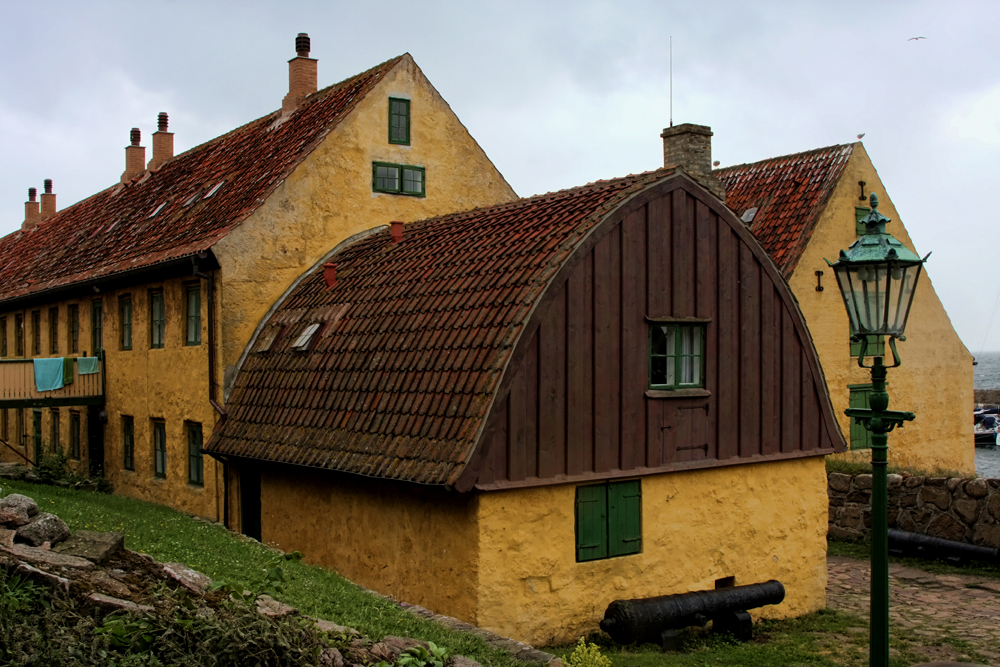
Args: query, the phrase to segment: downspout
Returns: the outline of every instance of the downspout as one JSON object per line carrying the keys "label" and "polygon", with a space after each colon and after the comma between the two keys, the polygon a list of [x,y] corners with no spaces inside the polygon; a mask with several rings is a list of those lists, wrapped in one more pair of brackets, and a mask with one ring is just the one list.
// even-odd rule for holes
{"label": "downspout", "polygon": [[[216,351],[215,290],[214,270],[207,274],[200,271],[196,257],[192,259],[194,265],[193,270],[194,276],[207,280],[208,344],[208,373],[209,379],[208,398],[210,404],[220,416],[220,420],[224,421],[227,416],[227,412],[217,401]],[[229,525],[229,508],[228,461],[223,461],[223,523],[228,529]]]}

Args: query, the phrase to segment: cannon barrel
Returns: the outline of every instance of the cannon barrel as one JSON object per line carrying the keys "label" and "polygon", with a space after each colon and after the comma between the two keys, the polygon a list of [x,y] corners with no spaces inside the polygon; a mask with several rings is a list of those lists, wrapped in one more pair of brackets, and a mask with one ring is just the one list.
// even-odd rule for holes
{"label": "cannon barrel", "polygon": [[891,528],[888,533],[889,550],[897,551],[907,556],[911,555],[955,560],[972,559],[986,561],[992,563],[1000,562],[1000,549],[975,545]]}
{"label": "cannon barrel", "polygon": [[713,616],[727,612],[740,611],[781,602],[785,595],[784,587],[779,581],[772,580],[762,583],[711,590],[668,595],[651,598],[613,601],[606,610],[604,618],[599,627],[618,643],[629,644],[638,641],[658,641],[662,631],[696,625],[702,625]]}

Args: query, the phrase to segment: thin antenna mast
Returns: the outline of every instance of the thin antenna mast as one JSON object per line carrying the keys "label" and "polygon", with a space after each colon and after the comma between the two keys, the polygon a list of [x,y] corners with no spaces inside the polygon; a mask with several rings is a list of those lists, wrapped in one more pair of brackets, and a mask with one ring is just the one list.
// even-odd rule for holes
{"label": "thin antenna mast", "polygon": [[669,38],[669,117],[670,127],[673,127],[672,108],[672,34]]}

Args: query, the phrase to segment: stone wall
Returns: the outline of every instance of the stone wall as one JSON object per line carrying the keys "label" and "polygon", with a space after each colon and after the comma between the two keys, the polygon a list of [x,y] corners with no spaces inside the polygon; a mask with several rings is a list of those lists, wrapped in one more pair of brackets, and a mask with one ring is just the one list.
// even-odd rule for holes
{"label": "stone wall", "polygon": [[[1000,547],[1000,479],[930,477],[890,474],[888,478],[888,518],[890,527],[952,540],[992,547]],[[829,510],[829,536],[837,538],[859,540],[870,536],[872,474],[849,475],[838,473],[828,473]]]}

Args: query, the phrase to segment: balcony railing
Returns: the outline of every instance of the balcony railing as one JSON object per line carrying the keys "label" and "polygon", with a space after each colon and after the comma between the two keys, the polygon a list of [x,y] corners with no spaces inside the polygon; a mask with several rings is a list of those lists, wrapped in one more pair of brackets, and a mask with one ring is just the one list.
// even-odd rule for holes
{"label": "balcony railing", "polygon": [[11,359],[0,360],[0,408],[10,408],[49,407],[83,405],[96,405],[104,402],[104,358],[98,360],[98,373],[80,375],[77,362],[73,363],[73,382],[51,391],[38,391],[36,385],[33,359]]}

